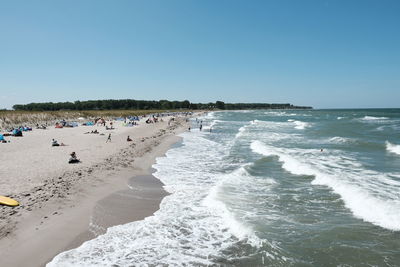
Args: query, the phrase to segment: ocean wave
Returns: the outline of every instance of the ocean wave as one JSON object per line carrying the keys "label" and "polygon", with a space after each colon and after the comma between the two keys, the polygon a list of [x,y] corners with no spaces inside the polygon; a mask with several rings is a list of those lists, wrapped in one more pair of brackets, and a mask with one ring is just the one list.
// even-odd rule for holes
{"label": "ocean wave", "polygon": [[280,152],[276,149],[274,147],[265,145],[265,144],[260,141],[256,140],[251,143],[251,149],[255,152],[262,155],[267,156],[278,156],[280,160],[283,164],[282,167],[288,171],[294,174],[299,175],[314,175],[314,170],[312,170],[309,166],[302,164],[298,161],[291,157]]}
{"label": "ocean wave", "polygon": [[330,137],[329,142],[340,144],[347,143],[352,141],[352,139],[343,137],[336,136],[331,138]]}
{"label": "ocean wave", "polygon": [[386,147],[387,151],[388,151],[395,154],[400,155],[400,145],[396,145],[391,143],[387,141],[386,142]]}
{"label": "ocean wave", "polygon": [[243,126],[239,128],[238,132],[235,136],[235,138],[239,138],[239,137],[243,136],[243,135],[246,130],[246,126]]}
{"label": "ocean wave", "polygon": [[272,142],[273,141],[277,141],[287,139],[299,139],[303,137],[299,134],[293,133],[287,133],[288,130],[291,131],[293,127],[287,127],[289,126],[287,122],[266,121],[258,120],[253,120],[243,127],[239,128],[239,132],[236,134],[235,138],[241,137],[245,135],[247,140],[253,138],[260,139],[267,139]]}
{"label": "ocean wave", "polygon": [[263,121],[259,120],[255,119],[257,120],[252,120],[251,123],[253,125],[263,123],[269,123],[267,121]]}
{"label": "ocean wave", "polygon": [[262,126],[266,125],[270,125],[270,124],[275,122],[267,121],[259,120],[255,119],[257,120],[252,120],[250,123],[250,125],[264,125]]}
{"label": "ocean wave", "polygon": [[255,111],[253,110],[238,110],[236,111],[232,111],[230,112],[244,113],[251,113]]}
{"label": "ocean wave", "polygon": [[285,112],[279,111],[268,111],[264,113],[265,115],[278,116],[287,116],[289,115]]}
{"label": "ocean wave", "polygon": [[386,120],[389,118],[385,117],[381,117],[369,116],[365,116],[360,120],[369,121],[382,120]]}
{"label": "ocean wave", "polygon": [[205,117],[209,119],[214,119],[215,118],[215,114],[217,113],[213,112],[208,112]]}
{"label": "ocean wave", "polygon": [[301,121],[297,121],[292,119],[289,119],[288,122],[292,122],[295,126],[294,128],[296,129],[303,130],[308,127],[310,127],[310,123],[305,122]]}
{"label": "ocean wave", "polygon": [[[258,252],[262,254],[263,260],[270,259],[281,262],[283,264],[293,260],[284,256],[285,252],[274,242],[270,242],[266,239],[262,239],[257,236],[253,227],[238,218],[246,218],[251,220],[260,217],[257,211],[251,209],[243,208],[254,205],[254,200],[250,197],[255,195],[260,196],[264,195],[271,190],[278,183],[272,178],[264,178],[259,179],[249,173],[247,169],[252,167],[255,163],[246,163],[233,171],[226,174],[223,177],[210,191],[208,195],[204,200],[202,204],[206,205],[210,209],[221,215],[224,219],[224,224],[229,227],[229,231],[236,236],[250,244],[254,247],[259,249]],[[268,218],[275,216],[270,214]],[[233,214],[232,210],[236,211]]]}
{"label": "ocean wave", "polygon": [[221,215],[225,224],[228,228],[231,233],[240,239],[248,239],[253,246],[260,247],[263,241],[256,236],[253,229],[248,225],[236,219],[232,212],[228,208],[223,201],[220,200],[218,196],[222,187],[228,180],[231,184],[234,181],[242,181],[244,177],[248,177],[250,176],[244,167],[244,165],[239,168],[231,173],[225,175],[215,186],[211,188],[207,196],[202,203],[210,209],[214,209],[216,213]]}
{"label": "ocean wave", "polygon": [[347,169],[345,166],[347,164],[345,158],[336,156],[325,156],[319,152],[302,154],[298,152],[293,155],[287,150],[266,145],[259,141],[252,141],[251,146],[252,151],[265,156],[278,156],[283,168],[289,172],[296,175],[307,175],[315,177],[311,184],[318,185],[324,185],[329,187],[340,196],[347,208],[350,209],[354,216],[363,220],[390,230],[400,231],[400,200],[397,195],[400,194],[400,187],[399,182],[390,179],[387,174],[383,174],[360,168]]}
{"label": "ocean wave", "polygon": [[279,111],[278,111],[268,111],[264,113],[265,115],[274,116],[282,117],[293,116],[299,116],[308,117],[312,115],[307,114],[288,113],[287,112]]}
{"label": "ocean wave", "polygon": [[237,139],[243,136],[248,128],[253,125],[256,125],[262,121],[254,120],[253,120],[246,123],[246,124],[239,128],[237,134],[235,136],[236,140]]}
{"label": "ocean wave", "polygon": [[217,120],[213,120],[210,124],[208,128],[211,128],[215,126],[219,121]]}

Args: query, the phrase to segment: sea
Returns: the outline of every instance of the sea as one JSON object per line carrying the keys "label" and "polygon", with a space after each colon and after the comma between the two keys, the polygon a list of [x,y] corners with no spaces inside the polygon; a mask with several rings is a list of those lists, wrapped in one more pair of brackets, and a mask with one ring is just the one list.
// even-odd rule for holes
{"label": "sea", "polygon": [[171,148],[164,157],[157,158],[154,176],[161,180],[170,194],[162,200],[159,211],[143,220],[109,228],[107,233],[85,243],[79,247],[62,253],[55,257],[47,266],[302,266],[400,266],[400,109],[349,109],[345,110],[259,110],[210,112],[203,116],[191,119],[191,130],[181,134],[182,141]]}

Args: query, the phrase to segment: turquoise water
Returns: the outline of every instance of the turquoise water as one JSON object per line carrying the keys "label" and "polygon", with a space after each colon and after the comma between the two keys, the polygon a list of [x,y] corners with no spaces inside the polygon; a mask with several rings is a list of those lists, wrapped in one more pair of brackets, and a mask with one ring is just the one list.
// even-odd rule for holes
{"label": "turquoise water", "polygon": [[[192,121],[192,131],[182,134],[183,142],[170,150],[165,157],[159,158],[153,167],[157,170],[154,175],[165,184],[165,189],[172,194],[162,201],[160,210],[146,220],[110,228],[106,234],[86,243],[81,247],[61,254],[54,259],[50,266],[130,266],[134,265],[209,266],[219,265],[234,266],[400,266],[400,109],[383,109],[379,110],[268,110],[228,112],[214,112]],[[198,130],[201,121],[204,129]]]}

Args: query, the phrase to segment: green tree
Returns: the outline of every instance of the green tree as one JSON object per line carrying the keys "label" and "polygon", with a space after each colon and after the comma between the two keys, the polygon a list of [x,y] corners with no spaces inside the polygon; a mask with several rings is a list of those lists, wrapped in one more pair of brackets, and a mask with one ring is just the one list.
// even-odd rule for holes
{"label": "green tree", "polygon": [[215,104],[217,109],[221,109],[221,110],[225,109],[225,103],[221,101],[216,101],[216,103]]}

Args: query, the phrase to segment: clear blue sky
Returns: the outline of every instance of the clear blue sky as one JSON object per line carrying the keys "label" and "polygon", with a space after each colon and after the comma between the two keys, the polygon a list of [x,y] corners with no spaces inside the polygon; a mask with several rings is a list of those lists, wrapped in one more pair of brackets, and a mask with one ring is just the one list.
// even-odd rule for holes
{"label": "clear blue sky", "polygon": [[227,0],[166,0],[116,1],[92,0],[6,1],[0,0],[0,108],[10,108],[13,104],[50,101],[69,101],[95,99],[124,99],[128,98],[152,100],[188,100],[192,102],[213,102],[217,100],[228,102],[260,102],[291,103],[299,105],[311,105],[317,108],[372,107],[400,107],[400,1],[396,0],[342,0],[243,1]]}

